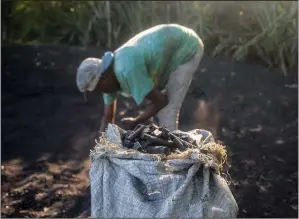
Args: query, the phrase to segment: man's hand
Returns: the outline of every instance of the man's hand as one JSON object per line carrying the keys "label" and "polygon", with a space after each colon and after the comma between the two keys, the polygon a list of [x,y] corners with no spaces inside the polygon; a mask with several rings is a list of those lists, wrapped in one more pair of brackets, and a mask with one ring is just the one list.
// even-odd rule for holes
{"label": "man's hand", "polygon": [[121,121],[122,125],[125,130],[129,130],[134,129],[137,124],[136,121],[136,119],[132,117],[126,117],[128,118],[123,118]]}
{"label": "man's hand", "polygon": [[165,89],[161,91],[155,87],[150,91],[146,97],[151,103],[147,106],[143,113],[136,118],[136,125],[140,123],[142,123],[146,121],[156,114],[158,111],[165,107],[168,103],[168,101],[167,90]]}

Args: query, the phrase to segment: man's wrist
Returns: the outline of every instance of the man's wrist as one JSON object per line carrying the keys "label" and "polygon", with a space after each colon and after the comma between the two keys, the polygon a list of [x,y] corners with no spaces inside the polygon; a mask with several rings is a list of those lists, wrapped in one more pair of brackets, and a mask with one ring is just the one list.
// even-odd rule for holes
{"label": "man's wrist", "polygon": [[145,122],[143,121],[142,120],[142,119],[138,117],[136,117],[133,122],[134,127],[141,123]]}

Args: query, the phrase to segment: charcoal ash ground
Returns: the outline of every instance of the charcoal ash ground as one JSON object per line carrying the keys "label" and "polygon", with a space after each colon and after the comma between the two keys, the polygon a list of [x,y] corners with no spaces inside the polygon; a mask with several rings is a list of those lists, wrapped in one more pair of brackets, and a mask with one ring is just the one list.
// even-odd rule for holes
{"label": "charcoal ash ground", "polygon": [[[85,103],[83,95],[78,92],[75,83],[75,74],[78,63],[87,56],[100,56],[102,50],[97,48],[85,49],[63,46],[45,46],[41,47],[23,46],[4,46],[2,50],[2,125],[1,217],[75,217],[86,211],[90,201],[88,186],[89,150],[95,146],[94,140],[97,136],[102,114],[102,96],[95,94],[88,94],[88,103]],[[274,70],[269,70],[257,65],[234,61],[221,57],[213,59],[205,55],[202,61],[182,108],[180,118],[180,129],[186,131],[198,128],[211,130],[217,140],[222,141],[227,147],[231,166],[230,173],[233,181],[230,187],[240,208],[238,217],[298,217],[297,195],[298,140],[297,136],[298,118],[298,89],[293,84],[297,83],[297,73],[286,77]],[[132,99],[121,98],[118,103],[117,120],[118,125],[121,118],[129,116],[137,116],[142,109],[135,110],[135,105]],[[198,90],[204,91],[205,95],[198,95]]]}

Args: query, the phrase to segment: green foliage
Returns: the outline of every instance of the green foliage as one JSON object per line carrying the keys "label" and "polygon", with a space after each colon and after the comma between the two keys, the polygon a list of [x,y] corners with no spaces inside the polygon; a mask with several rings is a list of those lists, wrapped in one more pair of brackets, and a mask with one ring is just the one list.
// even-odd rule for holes
{"label": "green foliage", "polygon": [[231,55],[235,60],[250,59],[258,60],[272,67],[280,67],[284,73],[297,66],[298,51],[298,2],[285,2],[281,1],[269,2],[264,1],[244,2],[229,1],[223,2],[197,1],[125,1],[48,1],[13,1],[12,11],[9,17],[9,24],[7,28],[7,37],[10,41],[22,43],[65,43],[79,45],[99,45],[114,49],[139,32],[152,26],[163,23],[178,23],[194,29],[204,41],[206,52],[216,55],[222,54]]}

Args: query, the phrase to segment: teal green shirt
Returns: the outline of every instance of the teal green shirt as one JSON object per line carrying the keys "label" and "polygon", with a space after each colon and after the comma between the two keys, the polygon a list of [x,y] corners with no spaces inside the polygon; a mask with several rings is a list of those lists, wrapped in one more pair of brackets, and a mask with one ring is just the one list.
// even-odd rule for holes
{"label": "teal green shirt", "polygon": [[[167,83],[170,73],[174,71],[179,66],[191,60],[200,48],[203,48],[198,37],[194,31],[185,27],[174,24],[169,25],[159,25],[142,32],[134,37],[114,52],[114,72],[120,84],[121,90],[122,91],[131,95],[138,105],[142,103],[146,95],[152,90],[155,85],[162,89]],[[112,104],[116,97],[117,93],[105,94],[103,95],[105,104]]]}

